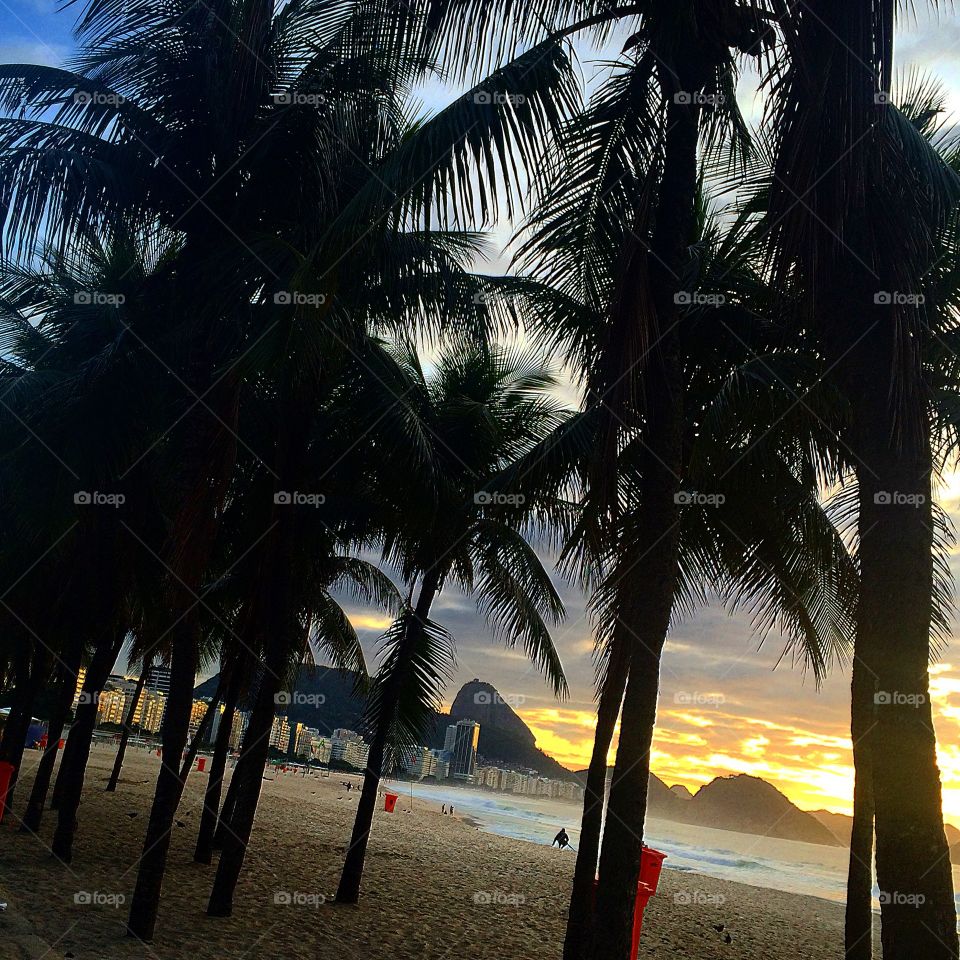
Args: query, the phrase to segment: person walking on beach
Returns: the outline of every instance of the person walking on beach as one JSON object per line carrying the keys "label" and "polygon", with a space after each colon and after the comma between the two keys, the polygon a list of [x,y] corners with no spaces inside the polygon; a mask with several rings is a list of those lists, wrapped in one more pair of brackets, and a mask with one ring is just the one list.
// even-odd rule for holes
{"label": "person walking on beach", "polygon": [[564,828],[562,828],[555,837],[551,845],[551,846],[555,843],[557,844],[559,849],[562,850],[568,846],[569,846],[569,837]]}

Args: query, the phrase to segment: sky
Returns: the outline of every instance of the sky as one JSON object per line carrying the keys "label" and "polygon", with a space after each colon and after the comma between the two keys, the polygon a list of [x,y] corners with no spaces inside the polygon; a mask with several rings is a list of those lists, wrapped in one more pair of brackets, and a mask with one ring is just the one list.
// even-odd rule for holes
{"label": "sky", "polygon": [[[770,781],[802,808],[849,812],[853,773],[848,732],[849,669],[838,664],[821,688],[783,653],[782,642],[773,635],[760,647],[747,619],[711,605],[673,628],[665,653],[652,769],[669,784],[681,783],[693,790],[717,776],[747,772]],[[534,731],[540,747],[574,770],[588,765],[595,721],[591,632],[578,591],[561,584],[569,618],[554,634],[570,683],[570,697],[559,703],[522,654],[497,645],[469,598],[448,591],[440,597],[432,615],[456,635],[458,648],[457,672],[446,697],[449,705],[461,684],[475,677],[492,683]],[[0,62],[62,63],[70,54],[74,7],[60,13],[54,0],[0,0]],[[948,88],[950,113],[960,112],[960,12],[943,12],[936,20],[920,2],[917,17],[900,25],[897,56],[900,67],[914,65],[937,76]],[[960,825],[960,629],[955,629],[953,641],[930,671],[947,818]],[[348,608],[373,664],[376,640],[387,621],[375,611]],[[939,498],[956,523],[960,521],[960,477],[950,476]],[[422,91],[428,108],[441,107],[453,94],[437,84]],[[746,79],[741,94],[747,112],[756,114],[759,107]],[[510,235],[511,224],[502,223],[492,233],[498,241]],[[589,59],[602,59],[603,54],[584,54],[584,74],[590,75]],[[960,555],[952,556],[954,571],[960,573]]]}

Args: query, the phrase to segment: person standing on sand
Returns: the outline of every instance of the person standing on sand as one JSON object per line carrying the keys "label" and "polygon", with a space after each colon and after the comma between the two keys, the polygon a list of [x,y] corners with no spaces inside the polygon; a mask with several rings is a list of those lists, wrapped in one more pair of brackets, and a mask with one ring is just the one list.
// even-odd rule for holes
{"label": "person standing on sand", "polygon": [[569,845],[569,838],[564,827],[560,830],[552,842],[551,847],[555,842],[557,845],[561,851]]}

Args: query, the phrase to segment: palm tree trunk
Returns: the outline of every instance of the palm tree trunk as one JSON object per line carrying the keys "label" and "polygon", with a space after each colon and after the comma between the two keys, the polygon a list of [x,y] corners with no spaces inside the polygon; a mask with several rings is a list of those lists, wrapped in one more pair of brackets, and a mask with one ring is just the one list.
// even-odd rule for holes
{"label": "palm tree trunk", "polygon": [[0,758],[14,767],[4,798],[4,812],[12,808],[15,789],[32,718],[32,709],[37,696],[42,687],[46,661],[46,651],[38,646],[31,656],[28,652],[23,661],[25,667],[18,678],[15,694],[0,750]]}
{"label": "palm tree trunk", "polygon": [[679,350],[678,278],[685,274],[697,187],[698,106],[672,100],[668,108],[664,165],[649,263],[651,300],[655,314],[651,328],[652,342],[642,380],[646,429],[642,497],[629,549],[622,550],[622,562],[627,562],[618,596],[626,601],[620,612],[618,626],[632,639],[628,680],[623,707],[620,735],[601,852],[596,912],[605,921],[595,927],[593,955],[596,960],[629,960],[644,828],[649,776],[649,758],[658,701],[660,663],[672,612],[677,581],[679,552],[679,514],[678,497],[683,469],[683,378]]}
{"label": "palm tree trunk", "polygon": [[77,816],[81,800],[86,768],[97,718],[99,696],[122,649],[126,634],[124,627],[111,642],[99,644],[87,672],[76,713],[67,741],[70,749],[65,751],[57,783],[64,782],[58,808],[58,820],[51,847],[53,853],[63,862],[68,864],[72,861],[74,840],[78,824]]}
{"label": "palm tree trunk", "polygon": [[[175,627],[171,668],[170,688],[162,728],[162,759],[138,871],[138,875],[127,923],[128,935],[149,943],[153,937],[159,906],[163,875],[166,864],[174,818],[182,794],[183,782],[180,777],[180,765],[187,740],[197,668],[198,643],[195,622],[195,614],[191,613]],[[194,581],[199,586],[199,577]]]}
{"label": "palm tree trunk", "polygon": [[[231,829],[231,822],[236,805],[237,797],[241,786],[244,763],[244,757],[241,744],[241,751],[233,770],[229,786],[221,808],[212,843],[214,850],[222,850],[227,836]],[[246,731],[243,738],[246,742]]]}
{"label": "palm tree trunk", "polygon": [[151,667],[151,660],[145,662],[134,691],[132,700],[123,725],[120,743],[114,765],[106,788],[106,792],[115,792],[119,779],[125,755],[127,745],[139,702],[142,695],[146,680]]}
{"label": "palm tree trunk", "polygon": [[875,686],[869,669],[856,654],[853,661],[851,708],[851,727],[855,772],[852,827],[850,844],[845,919],[845,960],[872,960],[872,911],[874,812],[872,777],[872,767],[869,757],[869,737],[874,723],[875,707],[874,700]]}
{"label": "palm tree trunk", "polygon": [[[879,388],[868,387],[857,419],[868,441],[859,448],[865,468],[858,472],[860,487],[860,522],[861,616],[858,625],[857,652],[871,668],[877,704],[874,727],[867,738],[875,813],[877,881],[881,892],[882,940],[885,960],[906,960],[917,957],[957,960],[958,944],[950,858],[943,825],[940,780],[930,698],[928,668],[932,586],[932,542],[931,461],[927,430],[919,429],[898,435],[890,430],[889,385],[875,375]],[[888,502],[887,493],[923,498],[921,503],[902,505]],[[893,369],[889,365],[876,365],[873,370]]]}
{"label": "palm tree trunk", "polygon": [[610,661],[599,698],[594,745],[587,775],[578,850],[572,888],[563,956],[564,960],[583,960],[592,937],[594,885],[599,856],[606,793],[607,761],[623,699],[627,676],[627,660],[622,638],[616,637],[610,656]]}
{"label": "palm tree trunk", "polygon": [[[380,781],[382,776],[390,728],[399,704],[404,682],[404,672],[399,668],[387,681],[380,702],[380,719],[371,744],[355,821],[336,896],[336,903],[358,904],[367,847],[372,826]],[[442,580],[442,574],[437,568],[425,574],[413,617],[409,621],[405,636],[401,643],[397,659],[399,664],[405,664],[409,659],[403,652],[415,647],[417,640],[415,631],[421,628],[426,621]]]}
{"label": "palm tree trunk", "polygon": [[213,699],[208,704],[200,723],[187,751],[181,766],[180,779],[185,783],[212,721],[213,714],[220,702],[222,686],[222,677]]}
{"label": "palm tree trunk", "polygon": [[234,772],[234,781],[237,785],[234,804],[223,839],[223,846],[207,909],[208,916],[231,916],[234,895],[251,834],[261,789],[263,774],[269,752],[269,741],[276,709],[276,695],[280,690],[287,657],[277,642],[275,655],[265,667],[244,740],[241,760]]}
{"label": "palm tree trunk", "polygon": [[212,860],[214,835],[216,827],[224,774],[232,729],[233,720],[242,684],[242,664],[234,664],[231,676],[224,699],[224,706],[217,732],[209,777],[205,793],[194,857],[194,862],[210,864]]}
{"label": "palm tree trunk", "polygon": [[[213,549],[219,513],[236,456],[236,426],[240,391],[235,371],[214,382],[207,343],[195,349],[188,377],[198,395],[210,396],[209,408],[218,412],[214,419],[191,425],[184,451],[185,471],[181,511],[172,525],[173,535],[169,546],[173,620],[170,688],[162,731],[162,759],[127,923],[127,935],[147,942],[153,939],[175,814],[184,788],[179,769],[188,736],[201,641],[198,607],[203,601],[204,582]],[[187,290],[203,291],[202,278],[192,277],[185,285]],[[199,244],[201,252],[209,248]]]}
{"label": "palm tree trunk", "polygon": [[39,764],[21,826],[21,831],[37,833],[41,825],[44,807],[65,725],[76,689],[79,667],[82,659],[83,643],[78,639],[72,642],[60,666],[60,685],[59,694],[52,713],[47,733],[47,746]]}

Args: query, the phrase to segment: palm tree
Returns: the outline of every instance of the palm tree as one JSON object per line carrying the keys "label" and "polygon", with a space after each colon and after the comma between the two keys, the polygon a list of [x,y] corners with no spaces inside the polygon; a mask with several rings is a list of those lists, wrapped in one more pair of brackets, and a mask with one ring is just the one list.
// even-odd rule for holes
{"label": "palm tree", "polygon": [[395,425],[405,427],[389,469],[377,472],[374,502],[393,520],[383,523],[383,553],[405,583],[416,584],[416,601],[394,622],[381,641],[379,670],[368,701],[367,720],[372,736],[358,810],[337,893],[337,903],[357,903],[380,780],[386,772],[390,751],[423,741],[453,662],[453,636],[429,616],[435,599],[447,585],[475,596],[478,608],[508,645],[522,644],[559,695],[567,685],[545,621],[563,616],[562,604],[540,560],[520,531],[525,521],[536,519],[536,504],[522,505],[488,506],[487,486],[496,474],[554,428],[564,413],[547,392],[554,380],[534,357],[475,347],[454,346],[443,350],[429,379],[415,353],[398,353],[397,373],[408,385],[404,393],[379,377],[393,395],[404,397]]}
{"label": "palm tree", "polygon": [[106,788],[106,792],[115,792],[119,781],[130,733],[134,725],[137,711],[152,664],[151,660],[145,660],[140,671],[132,696],[131,702],[123,721],[120,741],[116,758]]}
{"label": "palm tree", "polygon": [[[881,891],[907,893],[918,907],[904,905],[902,896],[881,898],[884,956],[958,957],[955,904],[943,821],[927,673],[934,592],[931,429],[925,349],[928,320],[918,295],[935,256],[935,238],[960,196],[960,184],[915,128],[890,102],[894,5],[862,0],[849,4],[811,3],[798,16],[783,9],[781,25],[789,59],[778,63],[770,121],[777,148],[771,199],[771,255],[777,281],[802,285],[807,292],[799,322],[819,330],[835,382],[853,413],[848,439],[858,482],[858,556],[862,585],[857,619],[855,704],[874,700],[872,723],[853,722],[858,779],[856,804],[862,844],[871,805],[875,820],[877,881]],[[864,864],[847,938],[848,956],[869,956],[868,918],[861,907],[867,874]]]}
{"label": "palm tree", "polygon": [[[776,626],[790,636],[818,680],[850,636],[856,581],[852,563],[816,497],[824,466],[837,461],[837,439],[820,424],[832,418],[827,400],[814,391],[820,368],[788,341],[786,328],[759,320],[750,308],[764,308],[762,284],[752,265],[758,250],[741,224],[723,232],[703,201],[698,203],[697,240],[693,248],[699,272],[687,276],[705,306],[690,306],[683,316],[685,425],[682,470],[685,490],[711,491],[716,507],[683,509],[679,524],[678,598],[671,613],[671,623],[704,601],[708,585],[731,605],[750,608],[762,636]],[[597,450],[603,450],[609,419],[602,392],[588,393],[586,410],[515,468],[518,475],[560,491],[570,484],[584,498],[581,519],[560,560],[581,573],[598,621],[598,721],[589,772],[565,948],[566,957],[581,957],[590,942],[592,892],[599,850],[608,754],[627,681],[632,636],[619,613],[642,588],[633,572],[647,545],[635,529],[635,503],[644,498],[643,425],[620,424],[622,437],[597,476]],[[628,193],[633,186],[616,165],[607,174],[618,187],[592,182],[581,193],[577,169],[585,154],[579,149],[557,170],[558,194],[549,195],[520,256],[555,284],[564,298],[549,307],[550,292],[527,289],[538,301],[543,335],[552,335],[575,369],[601,370],[611,365],[610,297],[618,281],[617,235],[634,238],[618,206],[618,192]],[[607,843],[626,843],[614,824],[629,815],[632,829],[642,838],[642,811],[616,809],[617,796],[612,792]],[[803,441],[810,438],[821,459],[810,461]],[[649,765],[644,755],[638,779],[648,777]],[[646,704],[652,729],[656,698]],[[796,405],[797,392],[808,398],[806,406]],[[599,124],[597,112],[583,123]]]}
{"label": "palm tree", "polygon": [[[64,632],[57,726],[61,729],[73,697],[80,658],[86,647],[93,649],[84,687],[54,791],[54,805],[62,811],[55,845],[58,855],[69,861],[98,696],[119,654],[129,622],[129,603],[136,576],[142,576],[144,553],[123,530],[136,528],[144,541],[156,540],[158,510],[144,491],[152,482],[142,452],[153,443],[145,425],[155,424],[167,391],[152,359],[142,365],[145,353],[131,330],[144,337],[158,314],[144,288],[164,273],[166,247],[159,235],[139,234],[125,227],[107,240],[92,234],[77,238],[68,255],[45,247],[29,266],[5,263],[0,296],[3,335],[8,348],[4,377],[8,400],[5,426],[12,438],[2,467],[22,520],[35,516],[38,493],[46,493],[47,516],[35,520],[46,548],[68,565],[67,575],[53,580],[60,592],[50,611],[53,631]],[[38,769],[25,827],[37,830],[56,755],[59,732]],[[123,500],[123,509],[91,504],[89,491],[107,491]],[[118,394],[127,398],[120,416],[115,408]]]}
{"label": "palm tree", "polygon": [[[471,91],[409,136],[375,170],[366,170],[338,150],[329,105],[383,98],[383,90],[407,89],[431,62],[421,51],[411,10],[384,0],[349,5],[326,0],[286,5],[274,14],[271,3],[223,3],[215,15],[184,0],[162,5],[89,0],[78,22],[81,53],[69,71],[21,64],[0,69],[0,101],[11,116],[1,121],[0,208],[4,210],[3,239],[12,251],[27,252],[52,222],[51,240],[63,248],[88,224],[102,225],[131,214],[157,221],[181,239],[169,292],[170,325],[163,340],[151,344],[157,361],[172,371],[184,394],[171,406],[168,429],[157,439],[174,470],[167,485],[178,508],[170,520],[160,555],[168,573],[165,593],[172,653],[170,694],[163,732],[164,755],[131,912],[130,933],[144,939],[151,937],[179,786],[178,762],[186,737],[201,633],[198,618],[218,522],[238,444],[236,422],[242,379],[235,361],[258,344],[248,321],[252,303],[273,280],[257,252],[263,241],[289,240],[289,223],[304,223],[303,209],[321,211],[329,173],[348,164],[355,181],[354,199],[341,214],[334,239],[345,251],[377,222],[427,222],[438,214],[454,218],[476,210],[482,218],[495,211],[502,174],[513,169],[514,155],[558,120],[557,106],[575,95],[569,60],[559,40],[540,44],[495,79],[520,93],[516,103],[486,105]],[[369,136],[394,144],[383,124],[372,125]],[[277,183],[298,183],[298,191],[276,190]],[[485,188],[472,176],[482,169]],[[66,176],[49,176],[54,166]],[[392,114],[385,102],[380,117]]]}

